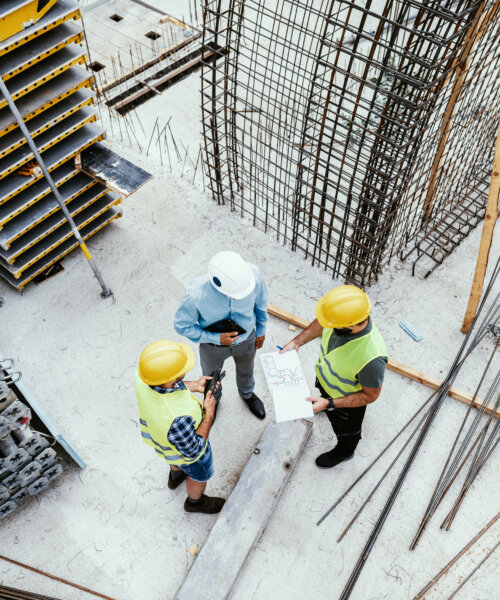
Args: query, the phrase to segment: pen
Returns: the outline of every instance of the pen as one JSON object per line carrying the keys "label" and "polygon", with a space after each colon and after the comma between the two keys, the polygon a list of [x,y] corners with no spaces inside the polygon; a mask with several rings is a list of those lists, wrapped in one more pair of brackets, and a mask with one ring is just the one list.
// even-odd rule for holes
{"label": "pen", "polygon": [[279,346],[276,346],[278,350],[283,350],[283,347]]}

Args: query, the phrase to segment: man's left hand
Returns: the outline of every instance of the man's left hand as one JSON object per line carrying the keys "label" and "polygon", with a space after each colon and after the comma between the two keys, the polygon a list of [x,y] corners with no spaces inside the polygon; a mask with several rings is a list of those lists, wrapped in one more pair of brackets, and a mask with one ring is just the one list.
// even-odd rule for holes
{"label": "man's left hand", "polygon": [[263,345],[265,340],[265,336],[260,336],[256,338],[255,346],[257,350],[258,349],[262,348]]}
{"label": "man's left hand", "polygon": [[320,397],[307,397],[306,400],[313,403],[313,413],[317,413],[325,410],[328,406],[328,399],[327,399]]}

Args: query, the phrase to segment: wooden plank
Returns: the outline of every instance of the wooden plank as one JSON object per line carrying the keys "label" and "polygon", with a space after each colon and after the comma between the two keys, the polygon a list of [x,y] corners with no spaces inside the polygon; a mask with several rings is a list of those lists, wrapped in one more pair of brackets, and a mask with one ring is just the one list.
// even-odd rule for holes
{"label": "wooden plank", "polygon": [[305,420],[298,420],[281,423],[272,422],[268,425],[243,471],[239,480],[222,510],[216,522],[189,572],[176,595],[174,600],[191,600],[202,597],[206,600],[224,600],[229,596],[236,580],[255,544],[258,540],[275,506],[312,429],[312,422]]}
{"label": "wooden plank", "polygon": [[[432,389],[438,389],[442,382],[438,379],[423,373],[389,358],[387,368],[403,376],[418,382]],[[272,304],[268,304],[268,313],[304,329],[310,324],[310,322],[284,310]],[[473,399],[473,395],[467,392],[464,392],[452,386],[447,394],[461,402],[469,405]],[[481,407],[483,400],[477,397],[473,402],[473,406],[478,409]],[[484,411],[488,414],[493,414],[493,403],[489,403]],[[494,414],[495,417],[500,417],[500,408]]]}
{"label": "wooden plank", "polygon": [[489,253],[493,237],[494,229],[497,220],[498,212],[498,204],[500,193],[500,123],[497,135],[493,166],[488,198],[476,266],[470,295],[461,331],[467,334],[475,317],[481,296],[485,276],[488,263]]}
{"label": "wooden plank", "polygon": [[440,134],[438,138],[438,144],[434,158],[423,208],[423,219],[428,220],[431,215],[434,199],[434,192],[442,172],[442,165],[449,134],[454,121],[460,95],[467,76],[471,53],[477,41],[482,37],[499,6],[500,0],[498,0],[490,10],[485,12],[484,8],[487,3],[483,1],[476,11],[476,19],[475,24],[471,26],[465,37],[461,53],[453,66],[457,68],[451,72],[455,78],[452,87],[445,112],[443,116]]}

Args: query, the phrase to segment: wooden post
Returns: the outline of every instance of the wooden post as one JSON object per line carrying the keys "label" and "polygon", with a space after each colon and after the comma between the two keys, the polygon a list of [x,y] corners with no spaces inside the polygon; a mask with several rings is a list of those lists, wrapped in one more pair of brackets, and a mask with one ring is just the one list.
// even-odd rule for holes
{"label": "wooden post", "polygon": [[490,184],[485,216],[475,272],[468,304],[461,330],[464,334],[468,332],[475,317],[480,299],[486,271],[488,263],[489,253],[493,237],[494,229],[498,214],[498,203],[500,192],[500,123],[499,123],[493,164],[492,175]]}
{"label": "wooden post", "polygon": [[430,178],[423,209],[423,219],[427,220],[430,216],[432,209],[434,197],[434,192],[441,173],[441,169],[444,153],[453,121],[459,97],[467,74],[470,54],[476,42],[481,38],[497,9],[500,2],[497,1],[489,11],[481,15],[481,14],[487,2],[483,2],[477,9],[476,14],[481,16],[477,18],[475,23],[467,34],[463,46],[462,50],[455,62],[455,69],[451,71],[456,76],[442,121],[438,145],[431,170]]}
{"label": "wooden post", "polygon": [[[432,389],[438,389],[442,382],[438,379],[404,365],[390,358],[387,365],[388,369],[408,378],[418,382]],[[309,326],[310,322],[278,307],[272,304],[268,304],[268,313],[284,320],[303,329]],[[447,394],[455,399],[468,405],[472,402],[473,398],[472,394],[462,391],[452,386]],[[483,400],[476,397],[473,402],[473,406],[477,409],[481,407]],[[489,403],[484,411],[488,414],[493,414],[493,403]],[[495,417],[500,417],[500,408],[494,414]]]}

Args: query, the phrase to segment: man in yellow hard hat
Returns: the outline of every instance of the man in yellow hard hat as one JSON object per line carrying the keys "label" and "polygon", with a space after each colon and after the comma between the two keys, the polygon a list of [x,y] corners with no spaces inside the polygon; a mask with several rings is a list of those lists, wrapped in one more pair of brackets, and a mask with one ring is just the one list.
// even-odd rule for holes
{"label": "man in yellow hard hat", "polygon": [[205,376],[196,381],[183,381],[184,375],[194,367],[195,359],[192,349],[186,344],[163,340],[148,345],[140,355],[139,366],[135,376],[135,387],[139,410],[142,440],[154,449],[170,466],[168,485],[169,489],[175,489],[187,478],[186,486],[188,495],[183,506],[187,512],[218,513],[226,501],[222,498],[205,496],[206,483],[213,474],[213,457],[208,437],[214,419],[215,399],[209,390],[203,404],[191,392],[203,393],[210,377]]}
{"label": "man in yellow hard hat", "polygon": [[335,288],[317,302],[315,309],[317,318],[301,333],[283,347],[283,351],[296,350],[309,341],[321,337],[321,347],[320,354],[315,366],[316,376],[316,386],[320,391],[320,396],[307,398],[313,403],[313,413],[325,411],[337,438],[337,445],[331,450],[316,457],[316,465],[321,468],[330,468],[353,457],[355,449],[361,438],[362,423],[367,405],[375,401],[380,394],[388,357],[384,341],[370,316],[371,301],[365,292],[353,285],[343,285]]}

